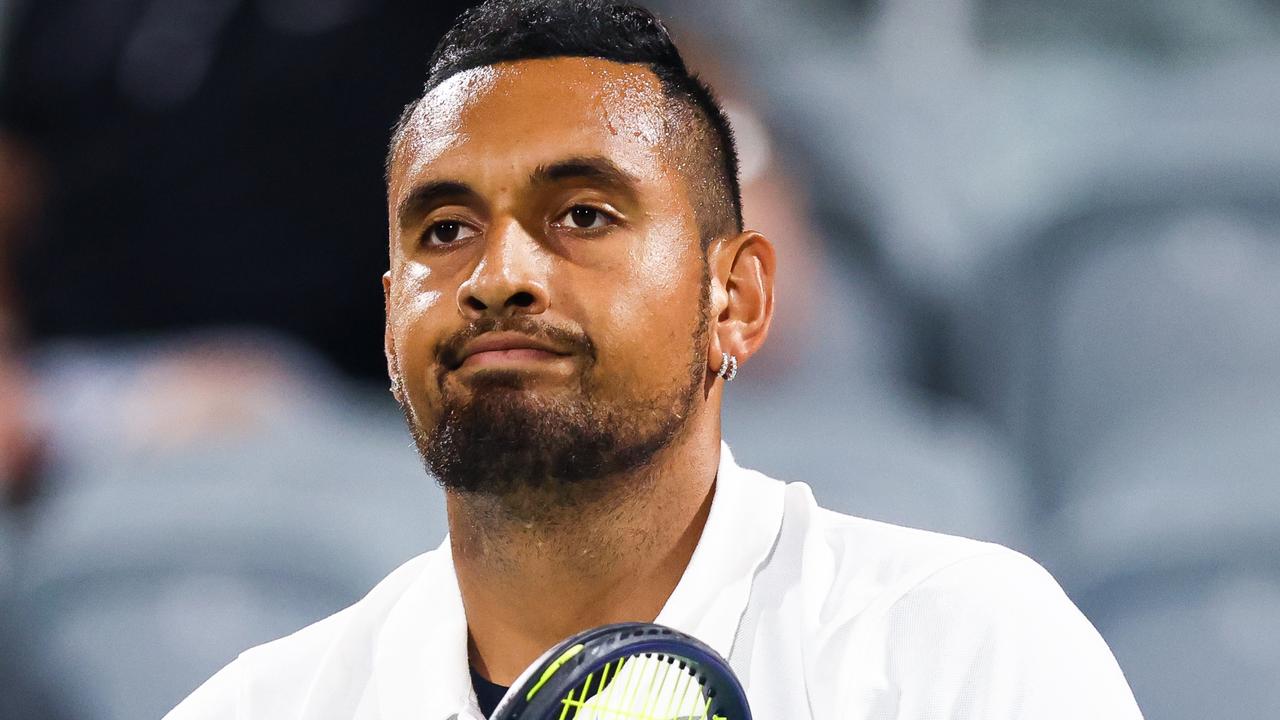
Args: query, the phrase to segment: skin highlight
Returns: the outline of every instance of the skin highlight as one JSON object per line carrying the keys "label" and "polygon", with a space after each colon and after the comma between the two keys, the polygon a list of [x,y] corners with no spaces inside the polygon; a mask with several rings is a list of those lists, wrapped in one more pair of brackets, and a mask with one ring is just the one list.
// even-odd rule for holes
{"label": "skin highlight", "polygon": [[[679,413],[673,437],[644,464],[570,488],[551,480],[492,492],[446,490],[451,546],[470,632],[472,664],[490,680],[507,685],[544,650],[573,632],[607,622],[654,619],[682,575],[708,515],[719,458],[721,381],[714,377],[723,351],[745,363],[765,339],[772,314],[773,250],[764,238],[751,231],[713,239],[704,251],[695,210],[696,193],[657,78],[645,67],[589,58],[554,58],[507,63],[458,73],[420,101],[394,149],[388,177],[390,269],[383,279],[387,311],[386,350],[393,386],[415,434],[433,428],[450,402],[501,397],[505,407],[539,412],[581,400],[588,386],[596,403],[632,412],[637,427],[655,427]],[[551,351],[498,351],[462,358],[450,341],[488,323],[550,328]],[[685,404],[680,391],[692,382],[695,391]]]}

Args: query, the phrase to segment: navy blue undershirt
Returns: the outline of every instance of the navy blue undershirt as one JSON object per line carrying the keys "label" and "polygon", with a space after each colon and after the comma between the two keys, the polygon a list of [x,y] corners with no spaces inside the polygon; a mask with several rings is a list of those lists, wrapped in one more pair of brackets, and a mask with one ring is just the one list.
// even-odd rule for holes
{"label": "navy blue undershirt", "polygon": [[474,667],[470,667],[471,680],[481,712],[486,718],[491,716],[499,703],[506,693],[508,688],[491,682],[477,673]]}

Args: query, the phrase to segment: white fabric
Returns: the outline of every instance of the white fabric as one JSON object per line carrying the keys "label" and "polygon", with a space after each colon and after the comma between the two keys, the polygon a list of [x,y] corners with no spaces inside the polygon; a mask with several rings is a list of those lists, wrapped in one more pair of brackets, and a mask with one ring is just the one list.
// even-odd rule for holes
{"label": "white fabric", "polygon": [[[737,466],[724,446],[710,516],[689,565],[656,621],[695,635],[731,659],[759,720],[933,720],[967,718],[1057,720],[1141,718],[1139,710],[1116,662],[1099,635],[1043,569],[1027,557],[1000,546],[840,515],[818,507],[804,483],[785,484]],[[166,720],[482,720],[471,689],[466,652],[466,622],[446,537],[445,543],[398,568],[358,603],[289,637],[246,651],[171,712]]]}

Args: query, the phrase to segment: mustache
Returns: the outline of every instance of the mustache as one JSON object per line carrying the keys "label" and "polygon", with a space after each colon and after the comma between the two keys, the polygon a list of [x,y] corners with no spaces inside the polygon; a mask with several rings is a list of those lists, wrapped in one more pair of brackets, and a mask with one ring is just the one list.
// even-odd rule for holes
{"label": "mustache", "polygon": [[526,316],[514,316],[504,318],[486,317],[471,322],[462,329],[439,342],[435,352],[437,360],[442,367],[448,370],[458,369],[462,362],[462,352],[467,343],[482,335],[493,332],[512,332],[548,342],[569,353],[581,355],[593,362],[596,358],[596,346],[585,332],[560,327],[536,321]]}

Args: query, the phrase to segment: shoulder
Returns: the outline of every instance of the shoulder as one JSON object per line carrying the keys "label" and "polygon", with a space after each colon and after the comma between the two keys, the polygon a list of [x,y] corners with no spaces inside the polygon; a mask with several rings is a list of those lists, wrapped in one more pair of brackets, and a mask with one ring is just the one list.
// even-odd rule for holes
{"label": "shoulder", "polygon": [[966,558],[942,567],[899,595],[872,624],[889,642],[885,671],[901,691],[915,696],[915,702],[931,710],[945,708],[964,717],[1029,717],[1052,718],[1083,717],[1140,718],[1139,710],[1118,663],[1100,635],[1046,570],[1025,555],[1001,547],[992,553]]}
{"label": "shoulder", "polygon": [[1078,716],[1140,718],[1127,683],[1106,644],[1044,567],[1023,554],[1000,545],[876,522],[824,510],[789,487],[788,512],[794,507],[805,515],[803,557],[794,559],[807,565],[803,583],[820,620],[810,628],[808,651],[820,666],[852,674],[872,671],[886,683],[878,688],[845,684],[869,695],[839,700],[872,706],[885,702],[906,711],[903,717],[1057,717]]}
{"label": "shoulder", "polygon": [[900,617],[937,622],[939,629],[954,634],[994,630],[1029,621],[1056,620],[1055,626],[1088,624],[1052,576],[1041,565],[1024,554],[998,544],[890,524],[842,514],[819,507],[803,485],[794,484],[787,487],[787,511],[779,551],[787,541],[788,525],[795,518],[793,532],[800,536],[790,546],[805,570],[801,583],[807,594],[819,595],[828,611],[824,615],[828,627],[871,621],[893,622]]}
{"label": "shoulder", "polygon": [[840,622],[862,614],[881,612],[938,574],[947,577],[992,563],[1009,566],[1010,582],[1034,581],[1036,563],[1003,546],[966,538],[891,524],[830,511],[817,505],[807,485],[792,482],[785,487],[783,521],[774,559],[803,568],[799,586],[811,600],[821,597],[829,612],[823,614],[830,622]]}
{"label": "shoulder", "polygon": [[345,682],[358,681],[362,671],[367,675],[379,629],[389,613],[435,555],[441,551],[437,549],[417,556],[398,567],[356,603],[292,634],[247,650],[202,685],[166,716],[164,720],[223,720],[270,716],[269,708],[258,707],[257,698],[270,698],[284,708],[298,708],[305,704],[306,694],[317,677],[323,674],[327,665],[337,663],[346,675]]}

